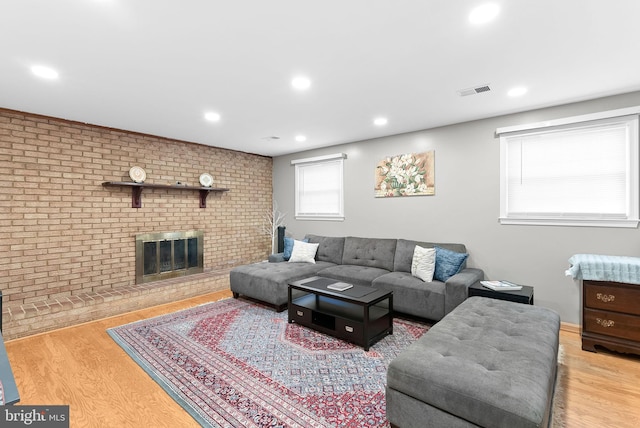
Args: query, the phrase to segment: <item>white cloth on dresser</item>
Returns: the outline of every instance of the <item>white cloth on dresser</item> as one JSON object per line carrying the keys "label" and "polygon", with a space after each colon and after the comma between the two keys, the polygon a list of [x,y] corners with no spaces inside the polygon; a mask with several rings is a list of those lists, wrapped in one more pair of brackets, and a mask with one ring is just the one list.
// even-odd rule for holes
{"label": "white cloth on dresser", "polygon": [[635,257],[602,255],[590,254],[576,254],[569,259],[569,263],[573,266],[564,272],[567,276],[571,276],[577,279],[608,281],[625,283],[640,284],[640,258]]}

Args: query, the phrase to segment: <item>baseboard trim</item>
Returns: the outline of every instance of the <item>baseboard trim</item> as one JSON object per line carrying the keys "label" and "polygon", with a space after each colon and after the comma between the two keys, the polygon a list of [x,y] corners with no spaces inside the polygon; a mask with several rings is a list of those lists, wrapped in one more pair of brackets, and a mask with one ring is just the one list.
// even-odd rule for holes
{"label": "baseboard trim", "polygon": [[563,331],[576,334],[581,334],[581,329],[580,325],[565,322],[561,322],[560,330]]}

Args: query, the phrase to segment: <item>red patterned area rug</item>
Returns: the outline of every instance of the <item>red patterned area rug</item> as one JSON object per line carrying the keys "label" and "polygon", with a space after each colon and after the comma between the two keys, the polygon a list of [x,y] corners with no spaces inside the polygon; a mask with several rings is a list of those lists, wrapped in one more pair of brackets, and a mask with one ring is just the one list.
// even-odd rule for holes
{"label": "red patterned area rug", "polygon": [[394,320],[394,333],[382,339],[365,352],[362,348],[300,326],[288,323],[286,311],[279,313],[268,307],[238,299],[227,299],[107,330],[112,338],[201,425],[213,427],[367,427],[388,426],[385,409],[386,370],[390,361],[428,329],[428,325],[398,319]]}

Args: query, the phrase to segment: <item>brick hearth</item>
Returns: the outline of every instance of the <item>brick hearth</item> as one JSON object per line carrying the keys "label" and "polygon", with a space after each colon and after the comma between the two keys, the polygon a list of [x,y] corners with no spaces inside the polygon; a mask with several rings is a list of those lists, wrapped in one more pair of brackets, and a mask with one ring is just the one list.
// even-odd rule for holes
{"label": "brick hearth", "polygon": [[7,306],[3,308],[4,338],[9,339],[34,334],[131,311],[229,288],[229,270],[222,270],[162,281],[121,287],[114,289],[61,297],[20,305]]}

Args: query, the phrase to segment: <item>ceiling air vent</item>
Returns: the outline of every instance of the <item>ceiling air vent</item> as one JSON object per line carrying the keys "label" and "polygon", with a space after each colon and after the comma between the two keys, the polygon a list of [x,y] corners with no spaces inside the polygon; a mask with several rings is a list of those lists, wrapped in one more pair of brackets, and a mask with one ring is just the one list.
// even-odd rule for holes
{"label": "ceiling air vent", "polygon": [[471,88],[463,89],[457,91],[460,96],[466,96],[473,95],[485,92],[489,92],[491,90],[489,86],[490,85],[479,85],[479,86]]}

